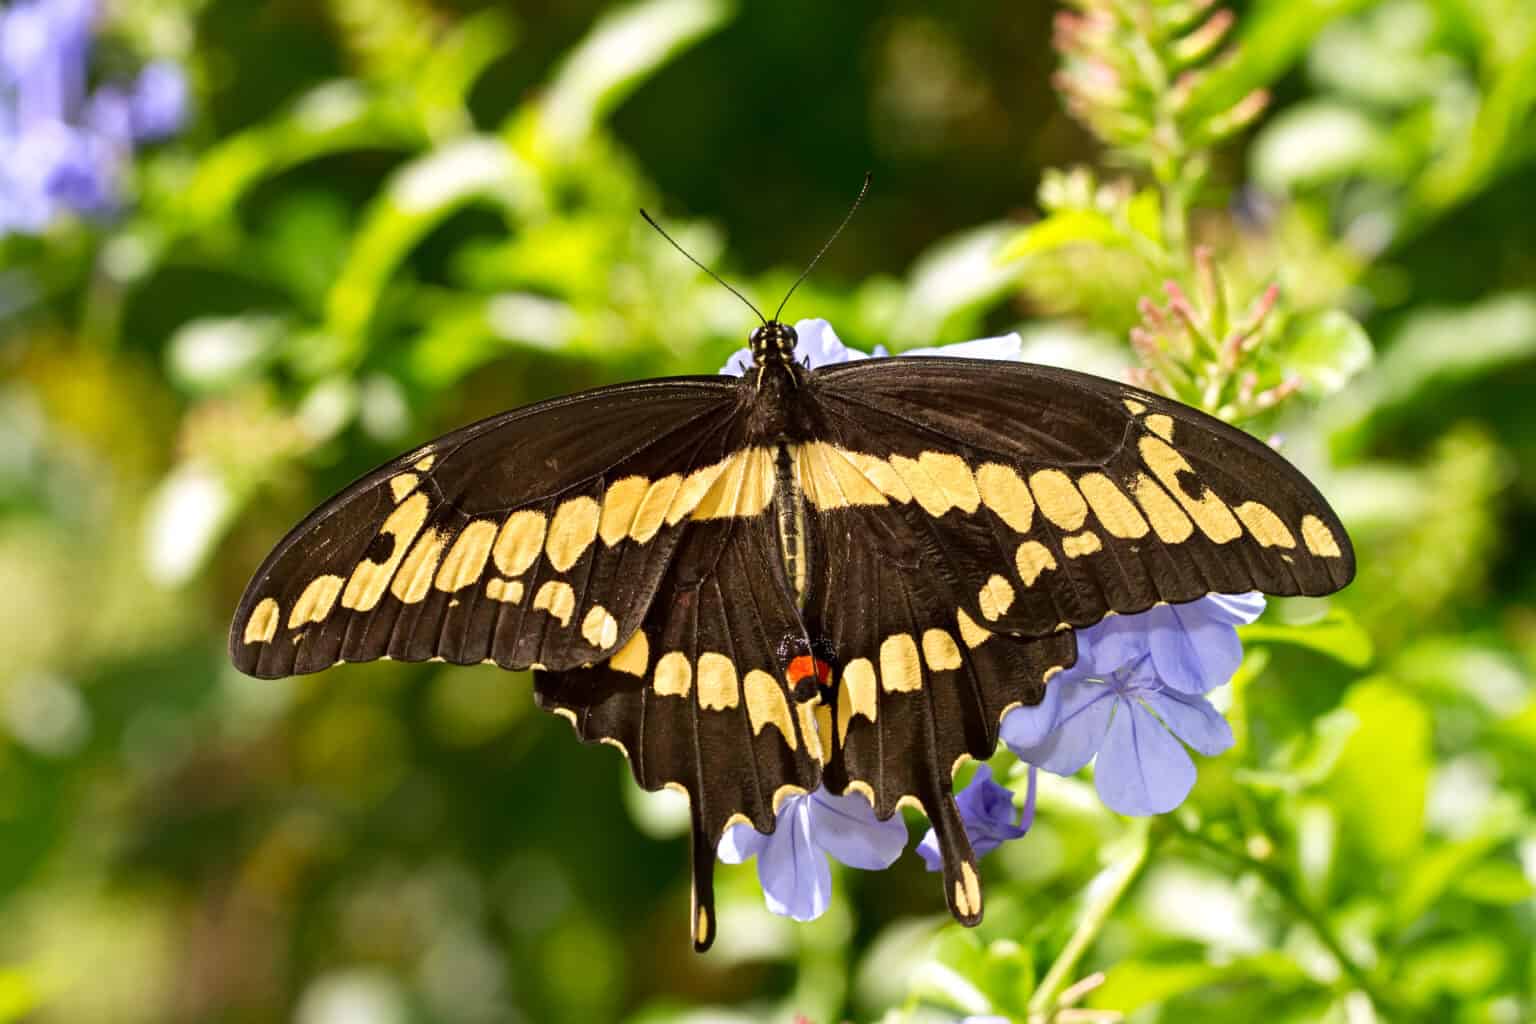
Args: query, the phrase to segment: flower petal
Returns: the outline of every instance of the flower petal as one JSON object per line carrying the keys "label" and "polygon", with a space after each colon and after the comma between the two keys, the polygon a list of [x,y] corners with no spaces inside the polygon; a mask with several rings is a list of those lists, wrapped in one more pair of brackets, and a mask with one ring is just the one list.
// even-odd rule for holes
{"label": "flower petal", "polygon": [[1046,688],[1059,687],[1061,691],[1061,706],[1054,729],[1040,744],[1015,747],[1011,742],[1008,747],[1021,759],[1057,774],[1070,775],[1082,768],[1096,753],[1104,739],[1116,700],[1114,691],[1102,683],[1087,681],[1068,680],[1064,685],[1060,676],[1056,676]]}
{"label": "flower petal", "polygon": [[1148,654],[1147,613],[1111,616],[1086,629],[1078,631],[1078,661],[1073,667],[1083,675],[1106,680],[1116,672],[1134,665]]}
{"label": "flower petal", "polygon": [[1061,697],[1064,687],[1065,672],[1056,675],[1047,683],[1044,697],[1038,705],[1021,705],[1010,710],[1004,717],[1000,726],[1000,736],[1005,744],[1016,753],[1022,749],[1033,749],[1044,743],[1051,732],[1055,729],[1060,713]]}
{"label": "flower petal", "polygon": [[735,824],[726,829],[717,848],[717,855],[722,862],[733,864],[739,864],[761,853],[771,840],[771,836],[758,832],[749,825]]}
{"label": "flower petal", "polygon": [[1230,726],[1221,714],[1205,697],[1184,694],[1172,689],[1160,691],[1146,691],[1139,695],[1174,735],[1203,755],[1212,756],[1228,750],[1235,741]]}
{"label": "flower petal", "polygon": [[871,358],[866,353],[848,347],[842,343],[828,321],[820,318],[798,320],[794,326],[798,338],[794,356],[798,360],[809,359],[811,368],[861,360]]}
{"label": "flower petal", "polygon": [[1227,682],[1242,662],[1242,646],[1233,626],[1251,621],[1264,609],[1262,595],[1212,595],[1184,605],[1157,607],[1146,613],[1149,648],[1156,674],[1167,685],[1187,693],[1204,693]]}
{"label": "flower petal", "polygon": [[877,820],[873,809],[865,797],[857,792],[836,796],[819,787],[808,799],[812,842],[843,864],[866,870],[883,870],[899,858],[909,839],[907,827],[899,813],[884,821]]}
{"label": "flower petal", "polygon": [[941,346],[910,349],[902,352],[902,356],[931,356],[1019,361],[1022,357],[1022,338],[1017,332],[1005,335],[973,340]]}
{"label": "flower petal", "polygon": [[[956,802],[974,852],[979,859],[1005,842],[1022,837],[1033,822],[1037,770],[1032,764],[1028,769],[1028,787],[1023,814],[1019,823],[1014,825],[1013,791],[995,782],[989,766],[981,764],[970,784],[958,795]],[[930,828],[919,845],[918,852],[930,872],[942,869],[942,856],[939,850],[935,830]]]}
{"label": "flower petal", "polygon": [[831,873],[826,857],[811,840],[810,799],[802,796],[789,799],[780,807],[774,832],[758,857],[758,872],[768,908],[773,913],[808,922],[824,913],[830,901]]}
{"label": "flower petal", "polygon": [[1136,700],[1119,700],[1097,761],[1095,780],[1100,797],[1108,807],[1122,814],[1142,816],[1167,812],[1182,803],[1196,780],[1195,766],[1183,747],[1153,715]]}

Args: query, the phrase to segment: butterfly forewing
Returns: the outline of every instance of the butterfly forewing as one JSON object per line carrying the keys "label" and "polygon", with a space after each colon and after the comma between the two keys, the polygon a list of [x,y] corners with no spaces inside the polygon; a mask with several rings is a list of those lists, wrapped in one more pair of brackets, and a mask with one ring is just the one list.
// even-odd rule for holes
{"label": "butterfly forewing", "polygon": [[807,487],[813,503],[832,513],[842,506],[882,509],[890,519],[904,521],[964,588],[961,606],[974,620],[992,630],[1034,636],[1095,622],[1110,612],[1133,614],[1160,602],[1187,602],[1208,594],[1254,591],[1280,595],[1318,595],[1334,592],[1354,575],[1353,553],[1341,524],[1311,483],[1271,448],[1214,418],[1154,395],[1088,375],[1024,364],[911,357],[831,368],[817,372],[816,406],[822,463],[844,474],[850,465],[869,486]]}
{"label": "butterfly forewing", "polygon": [[317,671],[340,661],[441,659],[466,664],[490,660],[505,668],[573,667],[609,654],[638,627],[687,524],[720,509],[714,490],[740,475],[741,424],[737,388],[715,377],[619,386],[527,408],[452,433],[371,473],[318,510],[279,544],[249,584],[231,629],[230,652],[240,670],[267,677]]}

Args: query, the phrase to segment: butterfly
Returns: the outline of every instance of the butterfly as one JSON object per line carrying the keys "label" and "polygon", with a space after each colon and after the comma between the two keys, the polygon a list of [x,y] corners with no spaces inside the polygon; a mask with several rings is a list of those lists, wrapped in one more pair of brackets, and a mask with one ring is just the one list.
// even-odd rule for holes
{"label": "butterfly", "polygon": [[750,333],[751,366],[741,377],[683,376],[603,387],[517,409],[449,433],[370,472],[316,510],[279,543],[250,580],[230,629],[230,655],[241,672],[273,678],[381,658],[532,669],[536,702],[570,722],[580,739],[619,747],[641,787],[684,792],[692,819],[692,941],[702,952],[715,938],[712,873],[722,832],[739,822],[768,833],[785,798],[816,789],[864,795],[881,819],[912,805],[931,819],[943,857],[946,900],[955,919],[972,926],[983,916],[981,881],[951,787],[962,761],[993,754],[1003,714],[1042,701],[1052,675],[1075,662],[1075,627],[1213,594],[1328,595],[1350,582],[1356,567],[1347,532],[1316,488],[1273,449],[1220,420],[1146,390],[1070,370],[981,360],[899,356],[810,369],[795,360],[796,331],[775,316]]}

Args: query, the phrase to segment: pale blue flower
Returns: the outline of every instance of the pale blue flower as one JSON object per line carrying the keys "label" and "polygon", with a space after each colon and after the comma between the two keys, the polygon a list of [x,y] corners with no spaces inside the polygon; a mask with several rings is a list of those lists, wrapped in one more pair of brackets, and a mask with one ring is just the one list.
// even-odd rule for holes
{"label": "pale blue flower", "polygon": [[116,210],[134,145],[174,135],[186,116],[187,88],[181,70],[170,62],[158,62],[145,68],[130,87],[107,84],[87,93],[91,37],[97,15],[95,0],[21,0],[0,13],[0,233],[40,234],[65,212],[98,217]]}
{"label": "pale blue flower", "polygon": [[[1014,823],[1013,791],[995,782],[988,765],[982,764],[977,769],[970,784],[957,796],[956,803],[974,854],[978,859],[1007,841],[1019,838],[1027,833],[1034,820],[1037,770],[1034,765],[1029,766],[1025,801],[1018,823]],[[943,861],[935,831],[931,827],[916,848],[931,873],[942,870]]]}
{"label": "pale blue flower", "polygon": [[717,850],[721,860],[735,865],[756,856],[759,878],[769,910],[805,922],[824,914],[830,901],[831,875],[828,854],[846,865],[866,870],[884,870],[900,856],[909,836],[900,814],[880,822],[867,799],[857,793],[833,796],[820,786],[815,792],[787,797],[778,808],[774,833],[765,835],[742,823],[727,829]]}
{"label": "pale blue flower", "polygon": [[[873,358],[889,357],[890,353],[882,346],[876,346],[872,355],[843,345],[827,319],[814,318],[797,321],[794,325],[797,336],[796,361],[808,360],[811,368]],[[962,342],[942,346],[913,349],[900,353],[905,356],[933,356],[1019,360],[1022,353],[1022,340],[1017,333]],[[734,352],[720,372],[724,375],[741,375],[754,364],[750,349],[745,347]]]}
{"label": "pale blue flower", "polygon": [[1184,800],[1197,778],[1194,764],[1180,741],[1204,755],[1220,754],[1234,743],[1230,726],[1203,694],[1227,681],[1242,657],[1234,626],[1255,619],[1264,606],[1262,596],[1210,597],[1177,608],[1159,607],[1139,615],[1115,616],[1077,632],[1077,664],[1050,680],[1042,704],[1012,710],[1002,723],[1002,741],[1021,759],[1057,774],[1072,775],[1097,755],[1095,783],[1102,800],[1112,809],[1129,816],[1169,812]]}

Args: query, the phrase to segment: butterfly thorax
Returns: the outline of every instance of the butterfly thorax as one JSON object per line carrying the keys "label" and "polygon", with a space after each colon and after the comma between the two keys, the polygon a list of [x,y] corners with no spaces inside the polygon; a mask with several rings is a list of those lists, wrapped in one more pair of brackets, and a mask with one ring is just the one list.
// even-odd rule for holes
{"label": "butterfly thorax", "polygon": [[798,340],[797,332],[793,327],[775,320],[770,320],[753,330],[749,338],[749,344],[755,365],[761,367],[771,364],[792,364],[795,360],[794,355]]}

